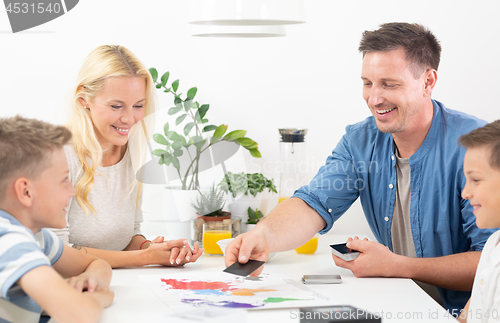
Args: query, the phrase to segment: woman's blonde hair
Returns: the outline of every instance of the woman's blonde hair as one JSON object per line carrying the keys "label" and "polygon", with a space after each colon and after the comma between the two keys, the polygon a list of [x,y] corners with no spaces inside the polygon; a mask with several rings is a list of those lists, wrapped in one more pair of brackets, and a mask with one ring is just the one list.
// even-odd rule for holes
{"label": "woman's blonde hair", "polygon": [[[78,75],[67,126],[73,134],[72,143],[77,156],[82,166],[82,175],[75,186],[76,191],[75,198],[88,215],[89,210],[95,215],[96,211],[88,199],[88,195],[93,185],[96,171],[102,160],[102,149],[98,141],[90,114],[90,110],[85,108],[82,104],[80,98],[88,102],[93,102],[94,98],[102,91],[107,78],[114,77],[140,77],[146,79],[146,97],[144,118],[152,116],[156,108],[156,101],[155,86],[147,68],[133,53],[123,46],[113,45],[104,45],[95,49],[87,56]],[[142,134],[150,132],[137,130],[142,126],[143,130],[150,129],[151,125],[147,126],[143,119],[140,125],[135,126],[129,137],[128,150],[133,146],[138,150],[129,153],[134,163],[134,168],[141,164],[146,152],[147,137]],[[139,200],[142,185],[140,182],[137,190],[136,205]],[[131,185],[131,193],[137,182],[135,180]],[[153,117],[146,119],[149,123],[153,123]],[[86,160],[90,156],[91,164]]]}

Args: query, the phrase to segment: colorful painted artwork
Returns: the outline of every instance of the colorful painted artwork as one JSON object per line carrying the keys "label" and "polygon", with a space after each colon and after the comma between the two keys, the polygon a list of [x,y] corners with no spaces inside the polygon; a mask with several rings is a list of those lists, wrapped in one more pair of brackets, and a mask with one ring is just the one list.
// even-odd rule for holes
{"label": "colorful painted artwork", "polygon": [[263,274],[257,279],[238,276],[226,273],[207,273],[192,275],[188,273],[169,275],[139,275],[139,279],[145,284],[166,304],[176,312],[186,310],[185,308],[207,306],[225,308],[257,309],[272,308],[294,308],[310,306],[321,306],[336,304],[331,300],[318,294],[306,287],[292,281],[285,276],[278,274]]}

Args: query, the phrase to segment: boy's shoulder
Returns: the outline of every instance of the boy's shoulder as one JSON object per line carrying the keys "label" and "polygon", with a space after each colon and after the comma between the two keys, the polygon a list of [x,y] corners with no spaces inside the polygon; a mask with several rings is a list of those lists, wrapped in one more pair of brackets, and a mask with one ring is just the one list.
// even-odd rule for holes
{"label": "boy's shoulder", "polygon": [[29,230],[29,229],[24,226],[12,215],[0,209],[0,237],[10,234],[16,234],[20,236],[24,236],[28,242],[29,241],[36,242],[36,238]]}
{"label": "boy's shoulder", "polygon": [[[53,239],[52,233],[48,230],[42,229],[35,235],[27,228],[22,225],[14,216],[0,209],[0,268],[2,268],[2,275],[0,275],[0,302],[4,311],[0,311],[0,321],[5,322],[38,322],[41,310],[40,306],[31,299],[20,287],[16,282],[27,273],[36,268],[42,266],[49,266],[53,264],[53,260],[58,259],[60,256],[57,239]],[[16,313],[14,319],[10,313]]]}
{"label": "boy's shoulder", "polygon": [[[0,255],[4,255],[6,251],[6,257],[10,254],[18,258],[27,253],[41,253],[49,260],[49,264],[53,264],[58,260],[62,253],[63,248],[63,244],[59,237],[58,237],[48,229],[42,229],[34,235],[29,229],[24,226],[12,215],[0,209]],[[6,260],[3,258],[2,262]]]}

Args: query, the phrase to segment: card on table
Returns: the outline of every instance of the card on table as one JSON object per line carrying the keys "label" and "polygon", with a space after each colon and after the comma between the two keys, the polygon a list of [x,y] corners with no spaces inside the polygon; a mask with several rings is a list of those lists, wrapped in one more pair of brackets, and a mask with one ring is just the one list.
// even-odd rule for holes
{"label": "card on table", "polygon": [[236,262],[228,267],[224,270],[222,271],[236,275],[243,276],[247,276],[249,275],[265,263],[264,261],[252,260],[250,259],[247,263],[243,264],[238,262]]}
{"label": "card on table", "polygon": [[340,275],[303,275],[302,279],[302,283],[307,284],[333,284],[342,283],[342,280]]}

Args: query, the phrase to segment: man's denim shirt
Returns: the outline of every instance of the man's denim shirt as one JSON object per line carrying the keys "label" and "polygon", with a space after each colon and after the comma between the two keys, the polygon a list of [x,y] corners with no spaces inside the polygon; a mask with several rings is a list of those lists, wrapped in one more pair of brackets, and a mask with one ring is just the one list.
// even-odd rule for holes
{"label": "man's denim shirt", "polygon": [[[411,229],[417,257],[437,257],[469,251],[481,251],[485,242],[495,230],[482,230],[476,226],[472,208],[467,200],[462,199],[461,194],[465,184],[463,165],[465,150],[457,144],[458,138],[476,128],[484,126],[486,122],[463,113],[447,109],[442,103],[433,100],[434,113],[432,123],[424,142],[418,150],[409,160],[411,171],[411,198],[410,213]],[[309,185],[302,187],[293,195],[302,199],[319,213],[327,223],[320,233],[327,233],[332,227],[334,222],[339,219],[359,196],[366,217],[370,227],[378,241],[392,249],[391,227],[397,186],[395,148],[392,134],[379,132],[372,116],[363,121],[346,127],[345,134]],[[462,309],[470,296],[470,292],[460,292],[438,288],[442,296],[446,309]]]}

